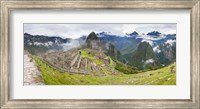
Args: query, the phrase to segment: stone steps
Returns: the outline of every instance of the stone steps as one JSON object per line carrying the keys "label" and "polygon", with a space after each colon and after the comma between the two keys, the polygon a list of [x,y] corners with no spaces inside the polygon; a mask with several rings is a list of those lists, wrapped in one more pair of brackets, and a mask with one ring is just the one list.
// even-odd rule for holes
{"label": "stone steps", "polygon": [[44,85],[44,81],[41,74],[36,65],[35,61],[28,56],[28,54],[25,54],[24,57],[24,85]]}

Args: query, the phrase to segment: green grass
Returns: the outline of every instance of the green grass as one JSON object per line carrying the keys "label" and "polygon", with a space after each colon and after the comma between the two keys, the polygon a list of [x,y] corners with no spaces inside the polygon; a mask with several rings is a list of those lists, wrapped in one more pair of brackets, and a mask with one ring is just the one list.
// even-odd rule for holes
{"label": "green grass", "polygon": [[[136,74],[128,74],[114,75],[116,76],[110,75],[110,72],[107,72],[109,74],[105,76],[81,75],[79,74],[70,74],[66,72],[60,72],[57,70],[49,66],[39,58],[32,56],[36,63],[39,67],[43,77],[44,81],[46,85],[99,85],[97,84],[106,85],[143,85],[147,84],[152,85],[162,85],[160,84],[169,85],[175,85],[176,83],[176,73],[171,73],[170,71],[170,67],[172,66],[176,66],[176,64],[175,63],[167,67],[162,68],[157,70],[150,71]],[[81,54],[86,56],[91,57],[87,54]],[[105,71],[106,68],[102,67]],[[113,60],[113,64],[115,63]],[[176,70],[175,67],[174,70]]]}
{"label": "green grass", "polygon": [[112,58],[109,57],[109,61],[111,66],[113,66],[114,62],[113,62]]}
{"label": "green grass", "polygon": [[87,64],[87,70],[91,70],[91,65],[89,64]]}
{"label": "green grass", "polygon": [[115,61],[116,64],[115,69],[126,74],[137,74],[138,72],[138,70],[137,69],[133,67],[122,63],[116,60]]}
{"label": "green grass", "polygon": [[103,63],[101,60],[95,59],[96,58],[87,52],[89,51],[84,50],[80,50],[81,54],[81,56],[92,60],[93,61],[97,64],[100,65],[104,64]]}

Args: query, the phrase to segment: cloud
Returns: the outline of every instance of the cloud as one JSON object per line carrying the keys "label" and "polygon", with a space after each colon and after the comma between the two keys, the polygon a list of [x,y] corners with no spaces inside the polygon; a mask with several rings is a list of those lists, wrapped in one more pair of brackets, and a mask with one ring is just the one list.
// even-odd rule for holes
{"label": "cloud", "polygon": [[65,43],[61,44],[62,47],[64,51],[67,51],[73,48],[76,48],[81,46],[78,40],[72,40],[68,43]]}
{"label": "cloud", "polygon": [[153,59],[149,59],[144,62],[145,65],[150,63],[154,63],[154,60]]}
{"label": "cloud", "polygon": [[124,32],[125,33],[126,33],[130,31],[136,31],[140,34],[144,33],[146,34],[153,31],[158,31],[164,34],[172,34],[176,33],[176,24],[128,24],[123,26],[124,30],[123,28]]}
{"label": "cloud", "polygon": [[145,39],[144,39],[140,42],[148,42],[152,47],[154,45],[153,41]]}
{"label": "cloud", "polygon": [[176,40],[170,40],[172,39],[168,40],[164,43],[167,44],[169,44],[171,47],[175,42],[176,44]]}
{"label": "cloud", "polygon": [[157,53],[160,53],[161,51],[159,48],[159,46],[157,46],[153,48],[153,51]]}
{"label": "cloud", "polygon": [[73,39],[81,37],[83,35],[87,35],[91,32],[93,31],[97,33],[103,32],[108,32],[112,34],[123,36],[127,33],[133,33],[131,32],[136,31],[140,34],[145,33],[145,34],[152,31],[158,31],[165,34],[171,34],[176,33],[176,24],[30,24],[26,23],[28,24],[24,24],[24,32],[27,33],[34,35],[41,35],[56,36],[60,36],[64,38],[73,38]]}

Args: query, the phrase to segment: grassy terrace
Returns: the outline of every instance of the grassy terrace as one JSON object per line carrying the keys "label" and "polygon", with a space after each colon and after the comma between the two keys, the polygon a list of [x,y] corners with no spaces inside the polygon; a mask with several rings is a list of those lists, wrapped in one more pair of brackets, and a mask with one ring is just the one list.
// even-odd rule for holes
{"label": "grassy terrace", "polygon": [[[162,84],[171,85],[175,85],[176,83],[176,73],[171,73],[171,67],[176,65],[175,63],[161,69],[135,74],[126,74],[118,75],[112,76],[114,75],[100,76],[86,75],[74,74],[70,74],[66,72],[64,73],[57,70],[51,67],[46,63],[41,60],[41,59],[34,56],[32,56],[36,63],[38,65],[43,77],[44,81],[46,85],[96,85],[100,84],[109,85],[114,84],[121,85],[125,84],[130,85],[142,85],[146,84],[153,85],[158,85]],[[95,59],[91,56],[86,53],[84,56],[84,53],[85,52],[82,52],[82,56],[89,58],[92,60],[96,60],[95,62],[101,64],[102,64],[102,62]],[[116,63],[111,60],[110,64],[113,64]],[[176,71],[176,67],[172,70]]]}
{"label": "grassy terrace", "polygon": [[104,63],[100,60],[94,58],[94,56],[93,56],[86,51],[84,50],[80,50],[82,58],[83,57],[88,58],[94,61],[96,64],[101,65]]}

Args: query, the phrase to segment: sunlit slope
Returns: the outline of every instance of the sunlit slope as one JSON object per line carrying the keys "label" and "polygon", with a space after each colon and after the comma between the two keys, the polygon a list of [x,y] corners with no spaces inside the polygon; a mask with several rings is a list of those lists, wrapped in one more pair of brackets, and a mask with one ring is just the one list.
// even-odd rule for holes
{"label": "sunlit slope", "polygon": [[[72,74],[68,72],[62,72],[51,66],[45,61],[37,57],[33,56],[32,57],[36,62],[39,67],[40,70],[44,79],[45,84],[50,85],[70,85],[68,84],[75,85],[96,85],[100,84],[105,85],[115,85],[113,84],[120,85],[125,85],[123,84],[132,85],[175,85],[176,83],[176,65],[175,63],[163,68],[156,70],[134,74],[122,74],[124,73],[120,72],[119,71],[117,75],[113,75],[112,73],[113,69],[116,73],[117,69],[113,67],[117,63],[109,59],[109,67],[104,67],[102,60],[98,60],[91,55],[86,51],[79,51],[82,53],[80,53],[82,58],[86,58],[97,64],[96,66],[100,66],[102,67],[97,67],[102,74],[102,72],[107,75],[100,76],[96,76],[92,74]],[[84,68],[88,68],[88,65],[87,67]]]}

